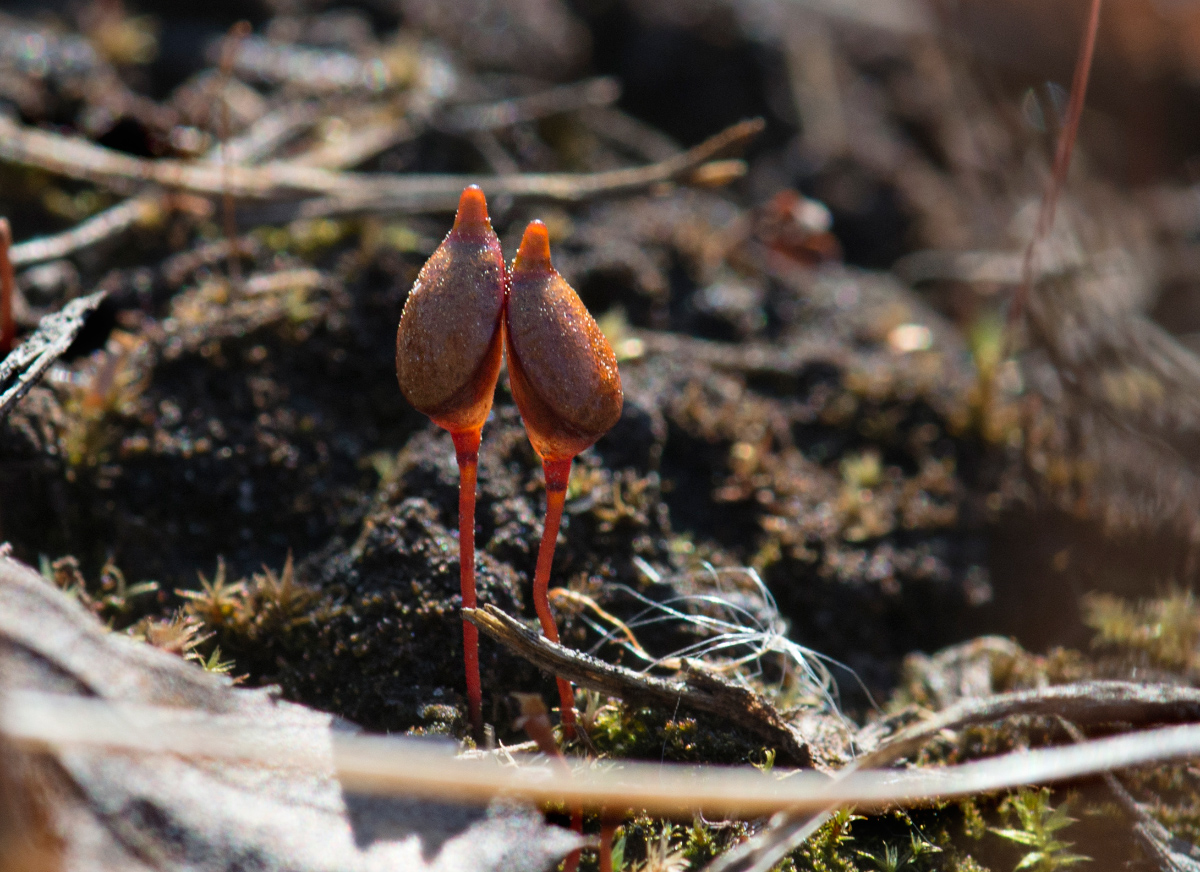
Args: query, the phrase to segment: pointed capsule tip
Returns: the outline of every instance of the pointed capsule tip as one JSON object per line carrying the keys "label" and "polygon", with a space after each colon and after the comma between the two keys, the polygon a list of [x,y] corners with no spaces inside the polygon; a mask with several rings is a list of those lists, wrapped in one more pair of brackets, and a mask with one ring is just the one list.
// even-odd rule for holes
{"label": "pointed capsule tip", "polygon": [[536,219],[527,226],[521,241],[514,264],[514,269],[539,269],[548,270],[552,269],[550,257],[550,247],[548,230],[544,222]]}
{"label": "pointed capsule tip", "polygon": [[490,227],[486,199],[480,187],[476,185],[471,185],[462,191],[454,224],[454,229],[461,232],[470,232]]}

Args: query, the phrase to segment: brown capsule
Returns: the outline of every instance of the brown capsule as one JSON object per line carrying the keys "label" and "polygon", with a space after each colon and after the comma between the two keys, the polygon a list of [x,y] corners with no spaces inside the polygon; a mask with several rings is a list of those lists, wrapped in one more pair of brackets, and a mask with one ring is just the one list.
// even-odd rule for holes
{"label": "brown capsule", "polygon": [[623,397],[616,358],[605,336],[574,290],[551,265],[548,233],[544,223],[535,220],[527,227],[510,273],[510,290],[505,330],[511,388],[533,447],[545,461],[567,461],[602,437],[620,418]]}
{"label": "brown capsule", "polygon": [[506,268],[500,243],[490,224],[484,195],[476,185],[463,190],[453,228],[420,271],[403,309],[397,334],[396,367],[400,388],[410,403],[440,426],[454,433],[481,428],[490,410],[502,356],[502,319],[507,281]]}

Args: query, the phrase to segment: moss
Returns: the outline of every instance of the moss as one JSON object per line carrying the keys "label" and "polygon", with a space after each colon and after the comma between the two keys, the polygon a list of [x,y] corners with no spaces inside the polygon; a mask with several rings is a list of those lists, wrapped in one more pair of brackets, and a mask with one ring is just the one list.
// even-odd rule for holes
{"label": "moss", "polygon": [[1155,666],[1167,669],[1195,673],[1200,665],[1200,607],[1191,591],[1173,590],[1164,596],[1132,603],[1114,595],[1095,593],[1083,597],[1084,622],[1096,633],[1092,644],[1099,649],[1139,655]]}
{"label": "moss", "polygon": [[620,702],[612,702],[597,711],[589,736],[596,750],[605,755],[622,758],[727,764],[762,762],[768,751],[753,736],[715,717],[683,715],[654,708],[633,706]]}
{"label": "moss", "polygon": [[122,571],[111,559],[106,561],[95,578],[86,578],[78,558],[68,555],[51,561],[43,555],[40,560],[40,572],[44,578],[78,601],[99,618],[115,629],[126,629],[136,621],[157,611],[163,598],[157,581],[146,581],[130,584]]}
{"label": "moss", "polygon": [[1200,785],[1192,767],[1185,764],[1159,766],[1130,771],[1122,774],[1122,780],[1157,820],[1169,829],[1173,834],[1194,844],[1200,844]]}
{"label": "moss", "polygon": [[959,802],[959,809],[962,815],[964,835],[975,840],[981,839],[987,831],[986,825],[978,805],[974,799],[968,798]]}
{"label": "moss", "polygon": [[142,396],[149,380],[150,348],[144,338],[122,331],[114,331],[105,348],[94,353],[76,366],[69,379],[60,380],[57,389],[63,412],[63,422],[59,436],[59,449],[68,466],[68,473],[73,474],[81,468],[93,469],[114,460],[121,437],[123,419],[130,419],[140,410]]}
{"label": "moss", "polygon": [[969,855],[956,855],[952,860],[949,868],[950,872],[989,872],[989,870]]}
{"label": "moss", "polygon": [[[197,614],[216,612],[216,640],[257,683],[278,683],[286,696],[332,711],[373,730],[443,732],[460,730],[463,720],[460,596],[457,546],[427,500],[411,499],[370,519],[358,541],[293,569],[289,561],[280,573],[264,570],[247,581],[230,618],[202,594],[188,605]],[[486,643],[480,649],[487,715],[507,737],[502,705],[504,692],[523,687],[548,690],[548,679]],[[521,591],[514,574],[483,555],[476,570],[480,597],[514,614],[522,610]]]}
{"label": "moss", "polygon": [[796,865],[799,870],[811,870],[811,872],[859,872],[852,858],[855,852],[849,845],[854,839],[852,829],[854,822],[864,819],[847,809],[839,809],[818,830],[797,853]]}

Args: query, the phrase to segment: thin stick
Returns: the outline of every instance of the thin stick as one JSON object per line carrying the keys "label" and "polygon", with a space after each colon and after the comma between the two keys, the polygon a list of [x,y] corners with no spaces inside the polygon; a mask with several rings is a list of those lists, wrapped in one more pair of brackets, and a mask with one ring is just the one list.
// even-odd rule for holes
{"label": "thin stick", "polygon": [[252,31],[251,24],[243,19],[232,26],[222,46],[216,92],[220,102],[220,160],[223,176],[222,208],[225,237],[230,241],[229,258],[229,277],[234,289],[240,288],[242,282],[240,252],[236,244],[237,226],[235,201],[228,182],[229,170],[233,163],[226,152],[226,146],[231,134],[230,107],[225,92],[232,77],[234,65],[243,43]]}
{"label": "thin stick", "polygon": [[131,191],[146,183],[219,198],[226,190],[239,199],[274,200],[301,195],[319,195],[322,199],[308,205],[301,213],[308,216],[342,214],[372,210],[400,212],[452,211],[463,188],[478,183],[488,197],[504,195],[570,202],[639,191],[667,182],[690,184],[701,167],[747,145],[765,126],[761,119],[740,122],[680,155],[646,166],[593,173],[521,174],[501,177],[337,172],[285,162],[273,162],[254,167],[231,166],[226,179],[221,167],[210,163],[145,159],[119,153],[83,140],[23,126],[9,118],[0,118],[0,159],[122,191]]}
{"label": "thin stick", "polygon": [[[150,190],[108,208],[65,231],[24,241],[13,246],[10,255],[15,266],[26,266],[68,256],[78,251],[119,235],[140,224],[153,224],[169,207],[167,192],[159,190]],[[268,157],[298,133],[313,124],[318,116],[318,106],[310,101],[286,106],[264,116],[242,135],[205,154],[204,160],[215,160],[222,156],[236,164],[254,164]],[[302,160],[311,165],[318,165],[306,156]]]}
{"label": "thin stick", "polygon": [[1092,0],[1087,25],[1083,35],[1073,79],[1069,103],[1064,125],[1058,142],[1050,180],[1043,198],[1034,234],[1027,246],[1022,267],[1022,283],[1009,308],[1009,333],[1024,313],[1032,289],[1035,253],[1039,244],[1049,233],[1052,227],[1059,198],[1065,185],[1087,91],[1097,36],[1102,0]]}
{"label": "thin stick", "polygon": [[[554,461],[546,459],[543,463],[547,495],[547,506],[545,524],[539,549],[533,588],[534,605],[545,637],[555,644],[559,643],[559,636],[556,624],[548,603],[548,589],[557,537],[559,531],[572,459]],[[570,682],[562,678],[556,678],[561,708],[561,718],[565,737],[572,740],[575,736],[575,719],[573,690]]]}
{"label": "thin stick", "polygon": [[[963,700],[928,720],[916,724],[894,736],[838,773],[838,779],[852,776],[855,771],[882,768],[920,749],[927,742],[946,731],[956,731],[974,723],[996,722],[1015,715],[1055,716],[1087,724],[1124,723],[1137,724],[1200,719],[1200,690],[1163,685],[1144,685],[1130,682],[1096,681]],[[774,867],[781,858],[809,839],[839,806],[834,805],[815,815],[808,811],[790,811],[765,831],[714,861],[705,872],[764,872]]]}
{"label": "thin stick", "polygon": [[15,291],[15,282],[10,253],[12,242],[11,228],[7,218],[0,218],[0,357],[5,356],[11,351],[15,343],[16,330],[13,314],[13,306]]}
{"label": "thin stick", "polygon": [[497,129],[531,121],[550,115],[566,113],[584,107],[600,107],[612,105],[620,97],[620,85],[614,78],[598,77],[558,86],[542,92],[481,105],[455,107],[446,111],[437,121],[438,126],[448,131],[462,133]]}
{"label": "thin stick", "polygon": [[[474,536],[478,451],[481,440],[481,427],[473,430],[452,433],[460,475],[459,492],[459,520],[460,582],[463,607],[474,609],[477,601],[474,564],[475,550]],[[464,618],[462,622],[465,672],[469,714],[473,733],[477,741],[482,740],[483,732],[481,686],[478,649],[478,629]]]}
{"label": "thin stick", "polygon": [[85,297],[75,299],[58,311],[41,319],[34,334],[26,339],[14,351],[0,359],[0,419],[17,403],[42,376],[52,363],[65,352],[81,329],[87,317],[105,297],[106,292],[100,291]]}
{"label": "thin stick", "polygon": [[127,229],[152,217],[163,209],[165,196],[160,192],[140,195],[113,206],[61,233],[31,239],[13,246],[11,256],[13,262],[22,266],[30,265],[60,258],[119,234]]}
{"label": "thin stick", "polygon": [[711,713],[759,736],[780,752],[780,761],[801,766],[812,765],[811,754],[802,736],[790,726],[771,704],[751,689],[685,663],[680,680],[647,675],[614,664],[610,664],[584,653],[572,650],[534,633],[493,605],[489,604],[480,609],[464,612],[464,616],[490,637],[541,669],[587,688],[637,704],[649,704],[671,709],[679,707]]}

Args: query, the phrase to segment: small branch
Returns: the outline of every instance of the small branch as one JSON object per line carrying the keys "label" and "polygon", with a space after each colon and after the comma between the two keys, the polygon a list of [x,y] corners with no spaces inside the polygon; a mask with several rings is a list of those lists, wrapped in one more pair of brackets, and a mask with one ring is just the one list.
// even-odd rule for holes
{"label": "small branch", "polygon": [[544,671],[588,688],[632,702],[650,704],[670,710],[680,706],[725,718],[768,742],[779,751],[790,765],[811,766],[811,758],[806,744],[782,718],[770,703],[754,692],[685,662],[682,682],[644,675],[553,643],[494,606],[487,605],[479,609],[463,609],[463,616],[491,638]]}
{"label": "small branch", "polygon": [[[1060,716],[1092,726],[1114,723],[1138,725],[1200,721],[1200,690],[1172,685],[1143,685],[1131,682],[1097,681],[999,695],[962,701],[929,720],[911,726],[837,774],[839,782],[866,771],[884,767],[911,754],[943,732],[960,729],[973,724],[993,722],[1017,715]],[[810,810],[789,811],[765,831],[714,861],[704,872],[765,872],[805,841],[829,818],[839,803],[815,814]]]}
{"label": "small branch", "polygon": [[741,122],[680,155],[642,167],[586,174],[523,174],[494,178],[453,175],[410,175],[337,172],[285,162],[275,162],[256,167],[234,166],[223,168],[220,164],[136,158],[82,140],[27,127],[0,117],[0,159],[125,192],[147,183],[217,198],[227,191],[238,199],[275,200],[317,195],[322,200],[306,205],[305,212],[312,215],[373,211],[411,212],[452,210],[464,186],[478,183],[489,197],[503,195],[571,202],[638,191],[664,183],[691,183],[704,166],[744,147],[766,126],[760,118]]}
{"label": "small branch", "polygon": [[448,132],[463,133],[492,130],[535,120],[551,115],[561,114],[589,107],[604,107],[613,104],[620,96],[620,86],[614,78],[598,77],[556,87],[537,93],[486,104],[448,108],[437,120],[435,126]]}
{"label": "small branch", "polygon": [[910,755],[942,732],[959,730],[970,725],[996,722],[1019,715],[1030,716],[1062,717],[1078,725],[1095,726],[1118,723],[1135,726],[1200,722],[1200,690],[1182,686],[1114,681],[1091,681],[965,700],[948,708],[934,717],[902,731],[856,762],[857,768],[878,768]]}
{"label": "small branch", "polygon": [[[1099,774],[1125,811],[1137,822],[1132,829],[1148,858],[1153,858],[1162,872],[1196,872],[1200,865],[1194,857],[1182,854],[1175,849],[1180,843],[1161,822],[1152,816],[1142,804],[1138,803],[1112,772],[1104,772]],[[1087,739],[1078,727],[1065,718],[1060,718],[1060,724],[1076,743],[1083,743]],[[1194,850],[1194,845],[1185,843],[1187,848]]]}
{"label": "small branch", "polygon": [[215,147],[204,157],[208,160],[214,160],[219,156],[235,164],[257,164],[267,159],[285,145],[315,125],[321,116],[322,107],[317,101],[308,100],[285,105],[262,116],[241,134]]}
{"label": "small branch", "polygon": [[[72,301],[61,310],[42,319],[37,330],[0,362],[0,420],[28,392],[55,360],[65,352],[78,333],[87,317],[102,301],[106,293],[101,291]],[[14,383],[5,390],[6,384],[15,379]]]}
{"label": "small branch", "polygon": [[[702,180],[704,168],[713,161],[730,170],[720,159],[739,152],[765,128],[762,118],[740,122],[679,155],[645,166],[600,172],[575,174],[566,173],[524,174],[496,177],[418,175],[377,177],[379,182],[365,201],[339,204],[342,209],[400,212],[441,211],[452,209],[462,189],[469,184],[478,184],[488,197],[511,196],[515,198],[548,200],[566,203],[576,203],[603,196],[615,196],[642,191],[665,183],[692,184]],[[306,204],[305,211],[320,213],[322,203]],[[745,174],[744,164],[737,175]]]}
{"label": "small branch", "polygon": [[17,266],[27,266],[64,257],[117,235],[140,223],[151,221],[164,208],[163,197],[155,194],[144,194],[127,200],[105,210],[64,232],[28,240],[13,246],[11,253],[12,263]]}
{"label": "small branch", "polygon": [[406,119],[383,114],[381,117],[354,124],[348,136],[325,142],[291,159],[290,163],[300,166],[319,167],[330,169],[355,167],[396,145],[416,138],[422,129]]}
{"label": "small branch", "polygon": [[[136,226],[152,223],[168,209],[166,193],[158,190],[145,192],[108,208],[64,232],[31,239],[13,246],[10,255],[14,266],[23,267],[64,257],[121,234]],[[253,164],[267,157],[315,122],[319,116],[319,106],[315,102],[307,101],[283,107],[262,117],[242,135],[224,144],[222,152],[214,149],[205,157],[212,161],[223,152],[232,163]]]}

